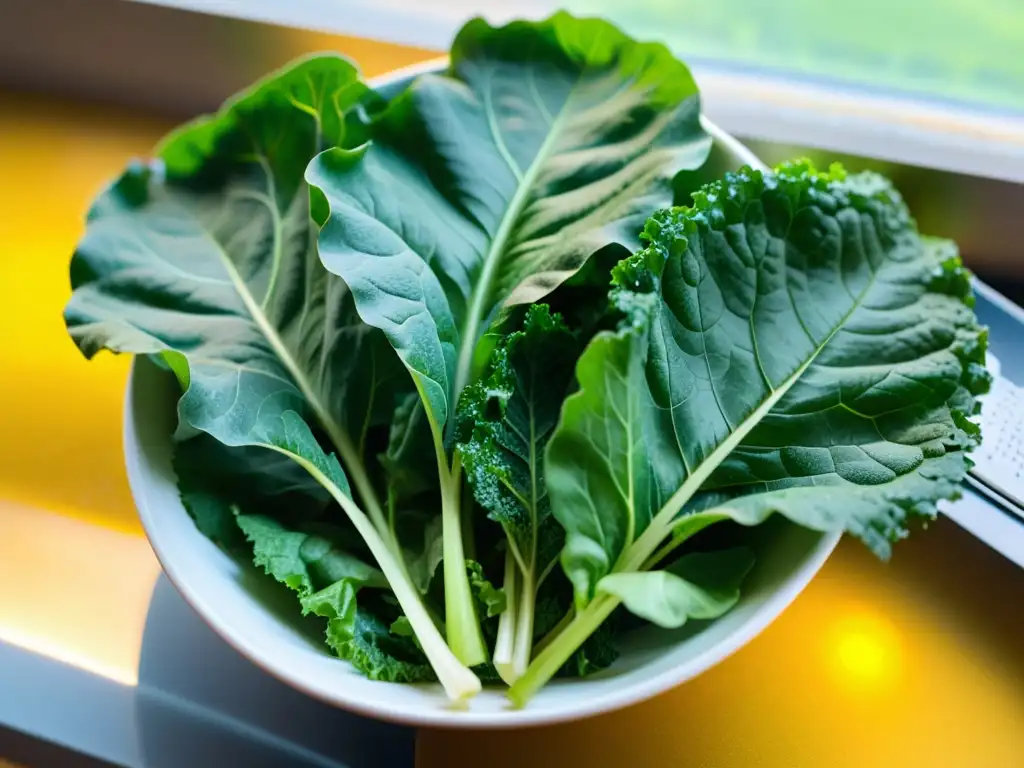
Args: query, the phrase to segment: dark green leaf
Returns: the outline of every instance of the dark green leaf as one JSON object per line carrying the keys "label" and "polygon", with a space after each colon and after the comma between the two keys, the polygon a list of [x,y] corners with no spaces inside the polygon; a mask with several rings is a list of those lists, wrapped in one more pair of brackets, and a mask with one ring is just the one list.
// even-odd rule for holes
{"label": "dark green leaf", "polygon": [[204,433],[193,438],[176,444],[173,464],[183,504],[202,533],[229,552],[237,553],[248,550],[235,518],[238,513],[284,516],[291,520],[314,520],[322,516],[330,498],[322,486],[305,470],[285,455],[264,449],[243,447],[229,448]]}
{"label": "dark green leaf", "polygon": [[405,557],[406,568],[413,583],[421,594],[425,594],[428,590],[443,556],[442,519],[435,513],[404,510],[397,515],[396,533]]}
{"label": "dark green leaf", "polygon": [[330,150],[311,163],[306,177],[318,191],[313,215],[323,224],[319,251],[325,265],[351,286],[360,315],[369,325],[382,329],[412,374],[435,423],[442,428],[453,413],[453,401],[469,381],[477,343],[499,306],[535,302],[573,274],[595,251],[613,242],[624,252],[635,247],[642,222],[652,209],[672,202],[672,177],[681,169],[699,166],[711,144],[700,125],[698,92],[689,71],[661,45],[635,43],[607,22],[558,14],[542,22],[517,22],[497,29],[478,19],[466,24],[453,45],[448,73],[421,76],[389,108],[379,124],[373,145],[354,151]]}
{"label": "dark green leaf", "polygon": [[310,448],[300,459],[315,464],[324,460],[305,423],[318,423],[349,464],[359,465],[368,426],[389,419],[394,406],[392,391],[405,376],[381,333],[360,323],[349,289],[320,266],[303,173],[307,162],[320,150],[346,142],[346,120],[374,98],[345,59],[320,55],[281,71],[229,102],[218,114],[199,119],[166,138],[153,165],[132,167],[96,201],[70,268],[74,293],[64,313],[70,333],[87,357],[102,349],[160,356],[187,387],[178,408],[184,434],[189,427],[205,431],[227,445]]}
{"label": "dark green leaf", "polygon": [[402,400],[395,412],[391,427],[387,451],[379,457],[385,472],[389,524],[404,554],[408,573],[419,591],[425,594],[443,555],[442,521],[439,513],[441,505],[437,464],[432,434],[422,402],[414,391]]}
{"label": "dark green leaf", "polygon": [[238,525],[252,545],[255,564],[278,581],[287,585],[303,598],[340,580],[346,580],[355,589],[366,587],[387,588],[387,582],[379,570],[346,551],[343,542],[324,535],[289,529],[272,519],[261,515],[237,515]]}
{"label": "dark green leaf", "polygon": [[391,425],[387,451],[379,457],[387,477],[389,503],[397,504],[424,491],[436,489],[438,485],[435,451],[431,432],[422,401],[415,392],[409,392],[398,404]]}
{"label": "dark green leaf", "polygon": [[[628,316],[618,331],[597,336],[578,362],[581,391],[569,398],[547,454],[547,479],[555,513],[569,534],[562,561],[576,587],[578,604],[584,605],[627,547],[631,547],[627,570],[638,568],[667,533],[681,508],[701,486],[734,496],[724,509],[701,513],[753,525],[774,511],[815,530],[843,528],[858,535],[882,556],[904,532],[908,516],[934,514],[936,501],[956,495],[965,467],[963,418],[948,405],[958,392],[982,387],[983,336],[967,303],[956,254],[920,239],[902,201],[888,183],[870,173],[847,178],[840,168],[824,174],[796,163],[767,176],[747,169],[694,195],[695,208],[660,212],[647,225],[649,247],[617,268],[615,302]],[[644,534],[656,514],[659,526]]]}
{"label": "dark green leaf", "polygon": [[615,614],[597,628],[572,655],[558,673],[559,677],[585,677],[607,668],[620,656],[616,644],[616,639],[618,632]]}
{"label": "dark green leaf", "polygon": [[544,571],[551,559],[537,561],[538,545],[549,559],[557,556],[558,547],[546,545],[552,541],[561,542],[556,530],[549,530],[550,508],[541,463],[545,447],[558,419],[559,410],[573,382],[573,367],[579,344],[557,315],[551,315],[546,305],[535,305],[527,312],[522,329],[505,336],[493,354],[489,375],[466,390],[459,407],[460,432],[467,436],[458,449],[477,502],[506,530],[526,568]]}

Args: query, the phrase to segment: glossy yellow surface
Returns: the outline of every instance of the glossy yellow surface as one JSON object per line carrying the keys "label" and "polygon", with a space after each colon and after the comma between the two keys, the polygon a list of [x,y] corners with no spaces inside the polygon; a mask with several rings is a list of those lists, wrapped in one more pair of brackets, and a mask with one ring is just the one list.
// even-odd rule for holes
{"label": "glossy yellow surface", "polygon": [[[419,767],[453,766],[452,755],[466,755],[465,765],[711,768],[1010,768],[1024,765],[1024,574],[945,520],[899,547],[892,565],[879,564],[854,542],[845,541],[804,595],[757,640],[712,671],[666,695],[625,711],[567,726],[510,733],[422,733]],[[139,533],[122,466],[120,436],[122,390],[128,361],[105,355],[86,365],[64,333],[59,314],[68,294],[67,266],[89,199],[130,157],[145,154],[170,124],[130,112],[0,95],[0,253],[6,279],[0,281],[0,337],[4,342],[0,423],[0,599],[0,635],[121,680],[130,681],[156,565]],[[352,52],[370,74],[427,57],[426,53],[360,42]],[[296,34],[295,53],[315,47],[319,38]],[[79,519],[62,521],[39,509]]]}
{"label": "glossy yellow surface", "polygon": [[120,438],[122,393],[129,360],[104,354],[87,365],[64,331],[61,311],[69,294],[68,261],[81,231],[89,200],[131,157],[144,155],[171,124],[124,112],[83,108],[0,94],[0,261],[6,277],[0,281],[0,336],[3,340],[3,373],[0,389],[5,406],[0,411],[0,498],[111,525],[119,529],[140,532],[124,476]]}
{"label": "glossy yellow surface", "polygon": [[137,683],[144,628],[150,597],[161,568],[144,538],[34,508],[0,501],[0,642],[13,644],[126,685]]}

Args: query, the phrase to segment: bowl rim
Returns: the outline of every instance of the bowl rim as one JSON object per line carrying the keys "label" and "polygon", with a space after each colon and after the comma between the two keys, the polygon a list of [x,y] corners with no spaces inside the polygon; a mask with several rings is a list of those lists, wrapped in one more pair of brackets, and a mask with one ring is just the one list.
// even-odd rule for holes
{"label": "bowl rim", "polygon": [[[143,453],[135,425],[135,415],[138,408],[135,390],[139,360],[134,358],[127,377],[123,416],[123,446],[128,482],[146,536],[164,573],[192,609],[232,648],[267,674],[316,699],[350,712],[380,720],[411,726],[468,729],[511,729],[571,722],[618,710],[641,702],[670,690],[695,676],[690,667],[698,665],[701,673],[723,661],[756,637],[784,611],[806,587],[834,550],[842,535],[842,531],[824,532],[808,553],[804,562],[777,586],[761,608],[737,630],[718,643],[694,657],[694,663],[675,666],[609,694],[590,699],[584,698],[569,711],[532,710],[528,707],[495,712],[461,711],[439,706],[433,710],[425,710],[418,706],[400,707],[365,701],[345,694],[344,690],[329,694],[298,676],[281,671],[276,664],[251,646],[244,635],[236,630],[209,606],[200,589],[194,588],[190,579],[180,572],[173,556],[153,533],[156,512],[149,503],[144,489],[147,483],[140,464]],[[395,87],[419,75],[441,71],[447,66],[448,56],[442,56],[397,69],[368,81],[373,88]],[[760,170],[768,169],[749,149],[701,114],[701,124],[708,134],[744,164]]]}

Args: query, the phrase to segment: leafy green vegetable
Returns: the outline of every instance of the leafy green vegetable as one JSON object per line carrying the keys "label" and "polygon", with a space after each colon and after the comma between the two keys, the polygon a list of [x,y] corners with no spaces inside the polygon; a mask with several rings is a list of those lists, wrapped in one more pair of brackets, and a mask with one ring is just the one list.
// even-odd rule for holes
{"label": "leafy green vegetable", "polygon": [[541,464],[544,450],[558,419],[559,410],[573,383],[573,366],[580,345],[558,315],[552,315],[545,305],[532,305],[526,314],[522,329],[505,336],[493,351],[488,375],[465,390],[458,409],[463,441],[457,446],[477,501],[505,530],[507,536],[505,589],[513,602],[502,616],[494,662],[502,678],[510,683],[525,671],[530,659],[534,634],[534,615],[537,590],[557,558],[563,539],[552,517]]}
{"label": "leafy green vegetable", "polygon": [[435,421],[443,427],[457,395],[468,382],[473,348],[495,309],[505,303],[532,303],[575,272],[593,252],[613,242],[632,250],[643,222],[653,209],[671,202],[671,180],[679,170],[699,167],[710,149],[710,140],[700,127],[698,92],[689,71],[660,45],[633,42],[607,22],[558,14],[545,21],[493,28],[478,18],[465,26],[454,42],[449,73],[420,77],[383,115],[373,145],[353,151],[331,149],[311,164],[306,177],[323,196],[315,217],[327,222],[320,239],[321,256],[328,269],[343,276],[354,291],[361,316],[372,326],[383,328],[416,379]]}
{"label": "leafy green vegetable", "polygon": [[[576,370],[581,390],[568,399],[546,455],[546,476],[554,513],[568,534],[561,561],[575,588],[576,619],[536,660],[510,693],[522,703],[618,604],[617,596],[595,596],[598,583],[612,575],[649,569],[685,538],[718,519],[754,525],[777,512],[810,529],[849,529],[882,556],[905,531],[908,517],[934,515],[937,500],[956,496],[975,434],[964,426],[974,409],[972,397],[988,385],[982,368],[985,338],[970,309],[966,274],[954,252],[921,239],[902,201],[888,183],[871,173],[847,177],[840,167],[823,174],[806,164],[783,165],[774,175],[744,169],[696,194],[694,207],[661,212],[650,220],[645,231],[649,246],[617,267],[614,300],[626,317],[618,331],[599,334],[581,356]],[[713,508],[686,515],[684,505],[703,487],[731,498]]]}
{"label": "leafy green vegetable", "polygon": [[238,515],[237,524],[252,545],[255,564],[265,570],[267,574],[294,590],[301,598],[344,579],[357,588],[363,586],[387,588],[387,581],[379,570],[346,552],[343,543],[322,535],[290,530],[273,519],[258,515]]}
{"label": "leafy green vegetable", "polygon": [[403,615],[394,620],[389,628],[390,633],[402,637],[406,637],[411,638],[415,643],[415,633],[407,617]]}
{"label": "leafy green vegetable", "polygon": [[617,598],[633,613],[661,627],[679,628],[689,619],[711,619],[719,617],[733,607],[739,600],[741,582],[754,564],[753,556],[749,549],[737,548],[716,552],[687,554],[663,570],[654,571],[613,573],[601,579],[597,586],[597,591]]}
{"label": "leafy green vegetable", "polygon": [[[572,603],[572,587],[562,570],[557,568],[551,571],[538,590],[536,602],[533,653],[538,654],[568,626],[573,618]],[[588,636],[557,673],[556,677],[583,677],[607,668],[619,657],[617,643],[625,627],[620,611],[612,615]]]}
{"label": "leafy green vegetable", "polygon": [[436,487],[438,482],[436,471],[432,465],[433,447],[431,433],[422,402],[414,392],[410,392],[401,400],[396,408],[390,429],[389,440],[386,452],[379,457],[387,476],[389,513],[392,520],[395,515],[395,507],[403,501]]}
{"label": "leafy green vegetable", "polygon": [[404,625],[409,627],[408,634],[390,633],[388,625],[372,612],[362,609],[356,602],[356,588],[351,580],[343,579],[328,587],[301,599],[303,612],[317,615],[328,619],[326,634],[327,643],[340,657],[352,663],[354,667],[373,679],[391,682],[413,683],[437,679],[429,664],[423,662],[411,623],[404,616]]}
{"label": "leafy green vegetable", "polygon": [[391,104],[375,126],[374,143],[352,150],[336,147],[312,161],[305,177],[315,189],[313,215],[322,226],[318,245],[323,264],[350,285],[360,317],[370,326],[382,330],[413,377],[431,427],[441,482],[446,600],[450,644],[463,663],[478,664],[487,659],[461,561],[460,458],[447,455],[457,402],[472,378],[478,342],[500,306],[535,302],[579,269],[594,252],[613,243],[625,252],[636,245],[642,222],[654,208],[672,203],[672,179],[679,170],[700,166],[711,144],[700,125],[698,92],[689,71],[661,45],[635,43],[606,22],[558,14],[545,21],[493,28],[480,19],[465,25],[453,45],[448,73],[422,76]]}
{"label": "leafy green vegetable", "polygon": [[414,584],[421,593],[426,593],[443,557],[441,522],[439,517],[432,515],[418,515],[407,511],[401,518],[404,524],[398,528],[398,541],[407,542],[413,537],[409,534],[401,534],[402,528],[411,529],[417,533],[421,543],[418,547],[407,543],[403,548],[408,573]]}
{"label": "leafy green vegetable", "polygon": [[[480,682],[455,659],[426,612],[408,576],[364,460],[370,427],[391,419],[397,395],[408,388],[407,379],[382,333],[360,322],[349,287],[321,268],[303,175],[306,163],[324,148],[365,140],[365,132],[352,118],[377,101],[347,60],[321,55],[284,70],[228,103],[218,115],[202,118],[166,138],[155,164],[130,168],[91,208],[86,232],[70,265],[74,293],[64,314],[70,332],[87,358],[101,349],[159,356],[173,369],[185,388],[177,409],[183,427],[200,430],[228,446],[270,449],[290,458],[311,475],[351,519],[384,572],[440,678],[453,697],[462,698],[478,691]],[[366,513],[351,499],[348,480],[337,459],[323,450],[309,426],[322,430],[347,466]]]}
{"label": "leafy green vegetable", "polygon": [[474,561],[466,561],[470,585],[474,595],[487,617],[493,617],[503,613],[506,609],[506,598],[504,593],[501,589],[495,588],[485,575],[482,566]]}
{"label": "leafy green vegetable", "polygon": [[228,552],[250,554],[236,520],[238,512],[276,514],[288,509],[288,516],[312,521],[323,516],[330,497],[321,485],[294,461],[279,453],[259,448],[225,446],[208,435],[202,434],[176,444],[173,464],[183,504],[201,532]]}
{"label": "leafy green vegetable", "polygon": [[[273,519],[259,515],[241,515],[237,516],[237,525],[252,546],[255,563],[271,577],[298,593],[303,614],[314,614],[327,619],[326,638],[328,645],[342,658],[370,677],[393,682],[416,682],[436,679],[417,645],[382,637],[383,619],[356,599],[362,588],[379,589],[388,588],[388,582],[379,570],[347,552],[347,542],[334,536],[289,529]],[[408,634],[413,635],[412,625],[406,616],[400,618],[409,627]]]}

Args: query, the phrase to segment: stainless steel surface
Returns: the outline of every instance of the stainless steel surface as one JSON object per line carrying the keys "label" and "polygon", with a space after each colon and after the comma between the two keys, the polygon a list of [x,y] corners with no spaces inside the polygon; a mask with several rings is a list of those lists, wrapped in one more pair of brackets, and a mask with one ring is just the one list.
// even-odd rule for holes
{"label": "stainless steel surface", "polygon": [[[963,499],[956,503],[943,505],[942,511],[961,526],[1018,565],[1024,568],[1024,520],[1004,506],[999,498],[986,493],[984,487],[966,487]],[[1014,386],[1024,386],[1024,310],[984,283],[978,283],[975,287],[977,300],[976,311],[981,322],[988,326],[990,347],[998,360],[998,374]],[[1014,418],[1013,414],[996,413],[985,417],[989,420],[1001,418],[1007,419]]]}

